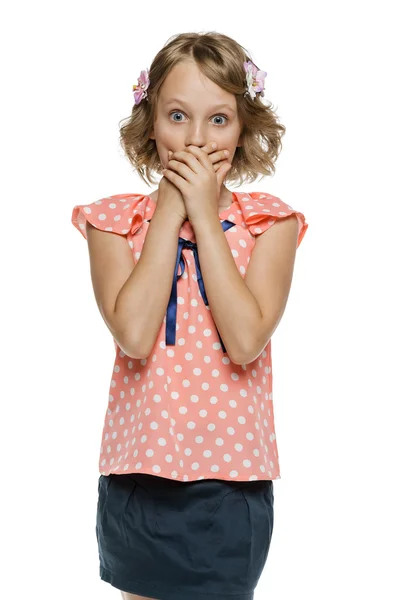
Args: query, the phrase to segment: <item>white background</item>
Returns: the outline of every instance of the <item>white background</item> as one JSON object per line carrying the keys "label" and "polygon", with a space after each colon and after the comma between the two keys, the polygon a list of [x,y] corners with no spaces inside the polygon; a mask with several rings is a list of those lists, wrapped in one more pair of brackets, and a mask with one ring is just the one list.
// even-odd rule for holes
{"label": "white background", "polygon": [[287,130],[274,177],[243,187],[241,191],[268,191],[305,214],[309,228],[297,254],[293,283],[286,312],[272,340],[275,420],[282,479],[275,481],[275,523],[269,556],[255,594],[255,600],[298,598],[310,600],[399,599],[399,359],[399,156],[398,25],[394,13],[395,2],[214,2],[81,2],[12,2],[1,10],[1,145],[3,390],[1,400],[1,597],[52,600],[120,598],[119,592],[99,579],[95,527],[98,475],[97,464],[114,356],[113,340],[96,306],[90,278],[87,244],[70,222],[73,207],[116,193],[150,193],[124,156],[118,140],[118,122],[130,114],[133,102],[132,85],[171,35],[186,31],[218,31],[233,37],[249,51],[260,69],[267,71],[266,94]]}

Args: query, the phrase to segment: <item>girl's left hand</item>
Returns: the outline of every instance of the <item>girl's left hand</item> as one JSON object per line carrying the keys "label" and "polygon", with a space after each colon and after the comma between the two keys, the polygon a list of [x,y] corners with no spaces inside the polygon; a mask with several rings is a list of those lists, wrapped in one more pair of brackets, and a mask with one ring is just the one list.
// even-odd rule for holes
{"label": "girl's left hand", "polygon": [[[184,200],[189,221],[192,225],[202,220],[218,215],[218,205],[222,183],[231,166],[229,162],[223,164],[215,173],[213,164],[208,154],[203,150],[195,146],[188,146],[185,150],[173,153],[168,163],[168,169],[163,171],[163,175],[179,189]],[[219,158],[219,160],[228,160],[223,150],[219,151],[215,149],[213,158]]]}

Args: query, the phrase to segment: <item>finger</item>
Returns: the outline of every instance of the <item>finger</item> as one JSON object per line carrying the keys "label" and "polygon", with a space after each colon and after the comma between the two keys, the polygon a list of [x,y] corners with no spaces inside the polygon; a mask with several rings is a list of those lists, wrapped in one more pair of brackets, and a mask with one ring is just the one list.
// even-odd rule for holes
{"label": "finger", "polygon": [[220,170],[217,173],[217,182],[219,187],[221,186],[224,180],[232,165],[229,163],[227,164],[222,166]]}
{"label": "finger", "polygon": [[214,170],[216,171],[221,168],[222,165],[226,164],[228,159],[223,159],[225,160],[219,161],[213,164]]}
{"label": "finger", "polygon": [[208,170],[212,169],[213,165],[208,154],[206,153],[200,148],[191,145],[187,147],[187,151],[195,156],[204,169]]}
{"label": "finger", "polygon": [[[189,165],[182,161],[173,159],[169,161],[167,165],[167,169],[178,174],[187,181],[191,181],[194,173],[197,173],[199,169],[197,160],[193,157],[189,157],[197,163],[197,167],[196,168],[196,164],[192,170],[189,160]],[[180,152],[176,154],[181,154]]]}
{"label": "finger", "polygon": [[[229,152],[227,149],[223,150],[217,150],[217,142],[210,142],[202,147],[199,148],[207,153],[212,163],[225,159],[229,158]],[[171,158],[173,153],[169,151],[169,158]],[[196,147],[194,146],[188,146],[184,148],[186,149],[190,147]],[[215,149],[214,147],[215,144]]]}
{"label": "finger", "polygon": [[162,171],[163,176],[169,181],[177,187],[182,194],[185,193],[185,187],[187,183],[180,175],[169,169],[165,168]]}
{"label": "finger", "polygon": [[211,162],[214,164],[215,162],[229,159],[229,151],[226,149],[222,149],[220,150],[212,148],[212,145],[217,143],[215,142],[211,142],[205,146],[201,148],[202,150],[207,152]]}
{"label": "finger", "polygon": [[173,153],[171,159],[168,164],[173,164],[174,166],[174,161],[183,163],[187,165],[191,168],[194,173],[199,173],[200,169],[200,165],[196,157],[191,153],[185,150],[183,151],[178,151]]}
{"label": "finger", "polygon": [[210,159],[213,164],[216,162],[224,160],[228,160],[229,156],[229,151],[227,150],[218,150],[208,155]]}
{"label": "finger", "polygon": [[217,142],[212,141],[208,143],[205,146],[201,147],[202,150],[208,154],[212,153],[213,151],[214,153],[217,148]]}

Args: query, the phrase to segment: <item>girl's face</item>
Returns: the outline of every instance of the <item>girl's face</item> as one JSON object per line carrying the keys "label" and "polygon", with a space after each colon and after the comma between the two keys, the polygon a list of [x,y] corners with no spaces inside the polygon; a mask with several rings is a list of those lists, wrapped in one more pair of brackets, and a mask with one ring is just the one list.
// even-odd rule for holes
{"label": "girl's face", "polygon": [[204,76],[193,61],[187,60],[176,65],[169,73],[159,91],[157,110],[153,127],[150,138],[155,140],[160,160],[164,168],[168,160],[168,151],[177,152],[190,145],[201,147],[212,141],[217,142],[217,150],[228,149],[229,153],[228,162],[232,162],[239,140],[241,131],[237,113],[236,99],[234,95],[227,92]]}

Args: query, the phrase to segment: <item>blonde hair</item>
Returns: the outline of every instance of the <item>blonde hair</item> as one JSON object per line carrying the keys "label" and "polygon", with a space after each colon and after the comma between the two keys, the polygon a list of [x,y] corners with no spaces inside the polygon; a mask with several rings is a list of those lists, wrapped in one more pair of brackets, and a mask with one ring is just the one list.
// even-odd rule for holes
{"label": "blonde hair", "polygon": [[128,159],[146,184],[156,183],[151,173],[161,174],[162,167],[154,140],[148,138],[152,130],[157,108],[157,99],[159,90],[171,69],[180,62],[187,60],[193,60],[204,75],[223,89],[235,95],[237,104],[238,116],[241,127],[241,146],[237,147],[231,167],[226,177],[226,182],[254,182],[260,174],[261,179],[276,172],[274,164],[282,148],[281,139],[287,129],[279,121],[270,103],[264,105],[258,92],[253,100],[246,94],[247,86],[243,62],[252,60],[245,49],[232,38],[218,32],[192,33],[188,32],[173,36],[154,58],[149,71],[150,84],[147,90],[148,98],[133,106],[131,115],[120,127],[120,143]]}

